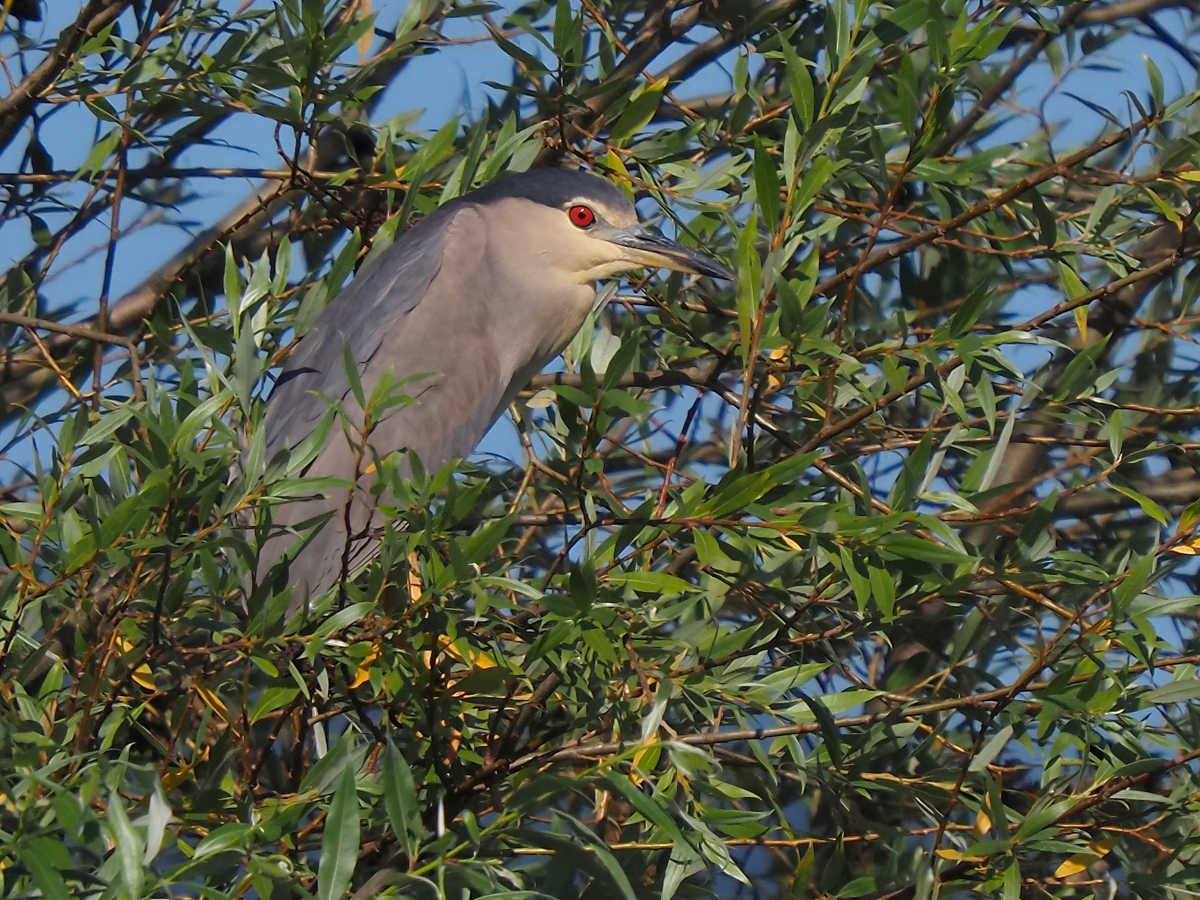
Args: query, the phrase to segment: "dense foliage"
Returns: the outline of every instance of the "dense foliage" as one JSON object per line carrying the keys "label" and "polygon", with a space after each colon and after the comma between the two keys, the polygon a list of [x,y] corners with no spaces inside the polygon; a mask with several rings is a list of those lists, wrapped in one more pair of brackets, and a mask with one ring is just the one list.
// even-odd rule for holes
{"label": "dense foliage", "polygon": [[[0,547],[0,894],[6,897],[434,897],[1185,898],[1200,886],[1200,692],[1195,555],[1200,554],[1200,277],[1191,261],[1200,184],[1194,5],[1170,0],[1015,4],[1001,0],[556,0],[513,7],[459,0],[377,4],[328,0],[92,0],[79,4],[1,3],[0,211],[3,454]],[[738,284],[652,275],[614,290],[568,351],[563,373],[540,376],[490,449],[506,451],[396,483],[382,560],[313,617],[283,621],[286,596],[244,592],[256,553],[252,513],[304,491],[299,463],[263,460],[259,425],[272,371],[364,256],[443,202],[511,170],[551,164],[588,166],[637,194],[644,217],[736,265]],[[459,117],[425,106],[443,55],[509,72]],[[248,169],[239,144],[273,162]]]}

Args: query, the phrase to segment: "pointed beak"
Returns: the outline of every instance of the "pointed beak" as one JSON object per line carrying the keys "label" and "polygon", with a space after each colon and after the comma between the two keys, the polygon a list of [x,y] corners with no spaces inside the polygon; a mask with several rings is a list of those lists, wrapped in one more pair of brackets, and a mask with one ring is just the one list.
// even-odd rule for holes
{"label": "pointed beak", "polygon": [[734,273],[724,265],[694,250],[684,246],[640,225],[636,224],[626,228],[618,229],[605,236],[608,241],[625,249],[625,257],[629,262],[650,268],[660,268],[708,276],[729,281],[734,281]]}

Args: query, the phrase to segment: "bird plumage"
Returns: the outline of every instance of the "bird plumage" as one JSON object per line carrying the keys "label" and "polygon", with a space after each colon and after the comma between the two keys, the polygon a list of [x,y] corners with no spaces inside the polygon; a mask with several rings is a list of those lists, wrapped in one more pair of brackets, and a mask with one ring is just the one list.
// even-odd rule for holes
{"label": "bird plumage", "polygon": [[[333,404],[339,405],[346,428],[335,427],[304,475],[342,479],[353,487],[319,490],[297,501],[275,505],[270,512],[272,534],[261,547],[257,579],[261,582],[285,554],[293,555],[286,575],[294,590],[289,614],[365,565],[377,553],[384,516],[378,511],[373,460],[404,449],[416,454],[427,471],[468,455],[529,379],[567,346],[595,301],[595,279],[651,264],[727,277],[720,264],[640,228],[632,202],[614,185],[583,172],[542,170],[506,177],[446,205],[403,233],[328,304],[286,362],[268,402],[264,422],[267,460],[293,450],[312,433]],[[351,389],[344,360],[348,346],[367,398],[388,371],[415,402],[393,408],[371,429],[368,454],[358,447],[364,417]],[[588,206],[585,226],[567,218],[576,203]]]}

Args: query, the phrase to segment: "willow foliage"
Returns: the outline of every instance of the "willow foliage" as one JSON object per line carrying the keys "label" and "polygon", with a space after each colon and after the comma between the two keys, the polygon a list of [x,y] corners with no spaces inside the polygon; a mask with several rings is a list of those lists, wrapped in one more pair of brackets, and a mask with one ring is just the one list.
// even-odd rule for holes
{"label": "willow foliage", "polygon": [[[1200,555],[1200,279],[1192,262],[1200,187],[1194,6],[1172,0],[1014,4],[1000,0],[556,0],[506,6],[460,0],[396,3],[95,0],[79,5],[8,1],[0,13],[6,94],[0,101],[2,408],[5,444],[0,479],[0,895],[7,897],[405,897],[1188,898],[1200,887],[1200,697],[1196,555]],[[443,202],[511,170],[556,163],[598,170],[637,195],[646,218],[736,266],[736,285],[655,276],[619,286],[568,350],[564,372],[535,381],[508,429],[471,462],[395,483],[383,559],[315,617],[285,623],[282,599],[243,591],[256,554],[246,515],[305,491],[300,465],[263,460],[256,437],[272,371],[364,257]],[[509,75],[471,92],[471,106],[418,113],[448,68]]]}

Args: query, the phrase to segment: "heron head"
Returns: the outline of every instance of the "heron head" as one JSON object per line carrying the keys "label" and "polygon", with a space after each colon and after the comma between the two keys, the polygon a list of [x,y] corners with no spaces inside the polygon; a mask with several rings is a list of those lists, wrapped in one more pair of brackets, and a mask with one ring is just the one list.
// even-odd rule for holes
{"label": "heron head", "polygon": [[566,270],[573,279],[582,283],[643,268],[673,270],[728,280],[735,278],[726,265],[640,224],[634,204],[619,188],[604,179],[578,171],[549,169],[532,171],[497,181],[479,193],[485,201],[490,197],[497,200],[514,197],[533,201],[539,208],[529,208],[526,221],[513,223],[515,232],[528,226],[531,239],[542,243],[558,269]]}

